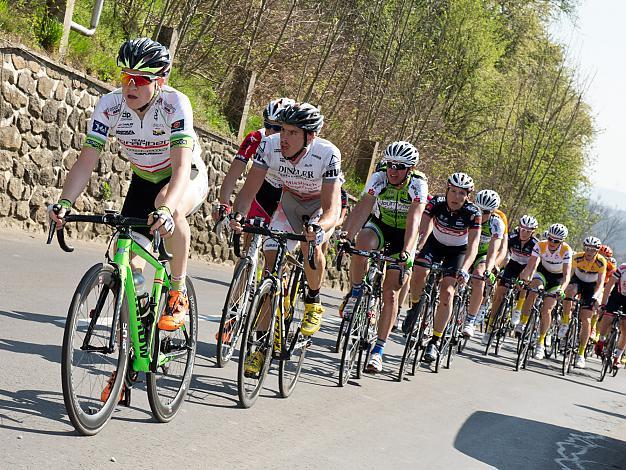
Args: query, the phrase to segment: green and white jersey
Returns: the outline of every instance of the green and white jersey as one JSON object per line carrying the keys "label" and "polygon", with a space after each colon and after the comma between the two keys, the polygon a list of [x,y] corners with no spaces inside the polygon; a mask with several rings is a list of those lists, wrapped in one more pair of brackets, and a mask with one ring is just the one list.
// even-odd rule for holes
{"label": "green and white jersey", "polygon": [[368,194],[376,197],[376,204],[374,208],[374,215],[384,224],[396,228],[405,229],[407,215],[412,202],[427,203],[428,187],[427,180],[424,174],[415,170],[409,175],[402,186],[398,187],[394,186],[389,183],[385,168],[373,173],[367,183],[363,194]]}
{"label": "green and white jersey", "polygon": [[130,161],[133,172],[145,180],[156,183],[170,176],[171,170],[170,149],[180,147],[189,148],[193,150],[192,163],[202,167],[201,150],[196,133],[193,128],[193,115],[191,105],[186,95],[168,86],[163,86],[161,91],[141,120],[134,110],[128,107],[121,89],[117,89],[101,97],[96,106],[88,126],[84,146],[101,151],[109,135],[115,136],[122,148],[123,155]]}
{"label": "green and white jersey", "polygon": [[488,252],[490,242],[492,238],[503,239],[505,232],[505,224],[501,217],[496,213],[492,213],[489,219],[481,224],[481,232],[478,252],[477,257],[486,255]]}

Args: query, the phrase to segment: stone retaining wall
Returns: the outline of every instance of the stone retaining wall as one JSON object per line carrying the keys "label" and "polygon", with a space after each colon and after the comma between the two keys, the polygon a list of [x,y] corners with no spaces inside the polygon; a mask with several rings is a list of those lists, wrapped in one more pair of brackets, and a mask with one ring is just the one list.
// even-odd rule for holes
{"label": "stone retaining wall", "polygon": [[[47,230],[46,204],[58,200],[65,177],[78,156],[84,140],[87,122],[100,95],[111,91],[113,87],[72,68],[59,64],[42,55],[19,46],[5,45],[0,47],[2,58],[0,74],[0,226],[39,232]],[[130,181],[131,171],[127,162],[121,158],[118,143],[109,141],[84,192],[77,200],[75,206],[80,212],[98,212],[109,206],[120,209]],[[215,200],[219,186],[232,161],[237,149],[234,141],[196,126],[209,176],[209,201]],[[215,233],[207,228],[211,204],[207,202],[190,220],[192,231],[192,256],[218,262],[233,261],[234,256],[225,241],[218,241]],[[88,224],[69,227],[69,236],[82,239],[105,238],[111,233],[107,227]],[[328,273],[328,284],[335,288],[344,287],[345,280],[332,268]]]}

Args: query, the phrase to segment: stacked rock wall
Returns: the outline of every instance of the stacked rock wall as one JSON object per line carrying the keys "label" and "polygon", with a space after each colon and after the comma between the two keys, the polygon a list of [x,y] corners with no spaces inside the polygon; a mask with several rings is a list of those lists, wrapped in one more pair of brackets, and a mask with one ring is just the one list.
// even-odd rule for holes
{"label": "stacked rock wall", "polygon": [[[2,57],[0,77],[0,226],[41,232],[47,230],[46,205],[57,200],[68,172],[76,160],[84,141],[87,121],[101,95],[112,90],[111,86],[22,47],[11,45],[0,47]],[[121,208],[130,181],[131,171],[127,162],[121,158],[116,141],[109,141],[85,190],[74,205],[79,212],[100,212],[106,207]],[[236,142],[196,126],[209,176],[209,201],[215,200],[219,186],[232,161],[237,149]],[[225,241],[219,241],[209,226],[210,202],[206,203],[192,218],[192,255],[218,262],[235,260]],[[104,240],[111,233],[107,227],[79,224],[68,229],[71,237],[86,239],[100,238]],[[339,287],[346,281],[334,271],[328,273],[329,285]]]}

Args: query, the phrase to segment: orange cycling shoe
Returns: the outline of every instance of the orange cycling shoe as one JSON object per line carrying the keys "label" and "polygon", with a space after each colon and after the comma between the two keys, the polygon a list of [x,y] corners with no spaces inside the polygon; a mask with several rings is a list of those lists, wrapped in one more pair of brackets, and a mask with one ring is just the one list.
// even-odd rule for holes
{"label": "orange cycling shoe", "polygon": [[189,308],[189,304],[187,295],[180,291],[170,290],[168,302],[164,313],[158,323],[159,330],[174,331],[181,327],[184,323],[184,319]]}
{"label": "orange cycling shoe", "polygon": [[[222,336],[222,343],[230,343],[230,342],[232,338],[232,328],[235,322],[236,318],[237,317],[232,317],[225,322],[224,325]],[[219,338],[219,329],[218,332],[216,332],[215,336],[216,342]]]}
{"label": "orange cycling shoe", "polygon": [[[101,394],[100,398],[102,402],[106,402],[109,398],[114,385],[116,376],[116,372],[114,371],[111,376],[108,380],[106,385]],[[118,402],[123,400],[124,392],[127,385],[123,384],[120,393]]]}

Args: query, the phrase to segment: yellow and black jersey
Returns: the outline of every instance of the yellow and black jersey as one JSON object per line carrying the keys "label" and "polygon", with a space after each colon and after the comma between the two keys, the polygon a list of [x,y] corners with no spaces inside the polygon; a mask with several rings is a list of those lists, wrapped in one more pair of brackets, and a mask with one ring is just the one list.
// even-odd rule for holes
{"label": "yellow and black jersey", "polygon": [[586,260],[584,251],[574,254],[573,261],[574,275],[583,282],[596,282],[599,277],[604,280],[607,268],[607,260],[602,255],[598,254],[590,261]]}

